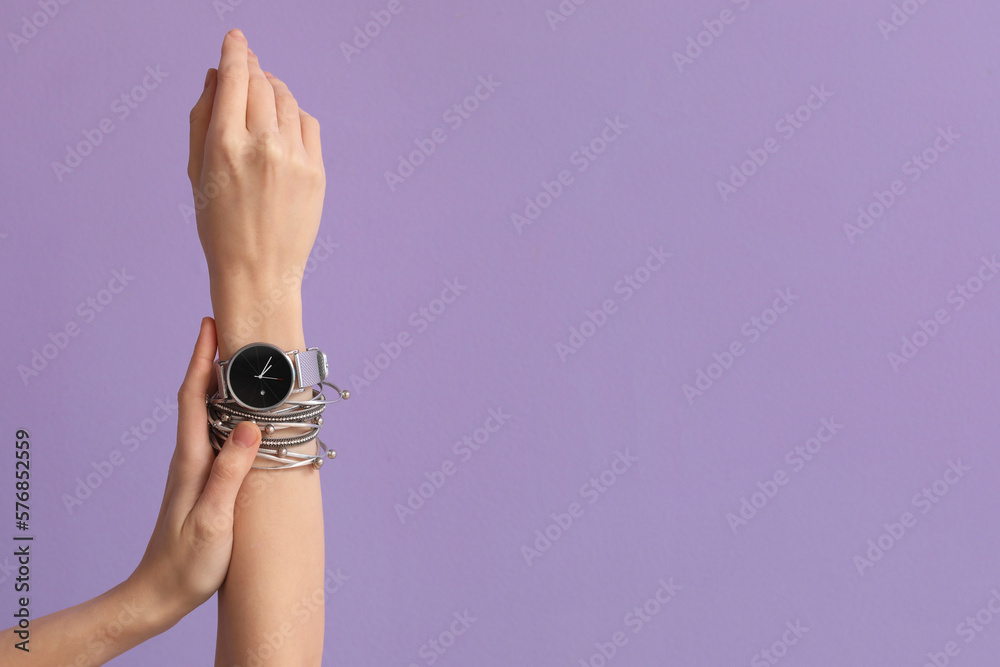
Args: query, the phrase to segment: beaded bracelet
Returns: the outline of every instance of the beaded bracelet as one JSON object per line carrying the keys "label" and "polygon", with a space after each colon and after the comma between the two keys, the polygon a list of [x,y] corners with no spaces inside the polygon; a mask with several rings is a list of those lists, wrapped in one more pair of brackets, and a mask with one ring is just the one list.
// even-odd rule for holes
{"label": "beaded bracelet", "polygon": [[[321,388],[313,387],[311,399],[296,401],[287,401],[278,407],[267,411],[252,411],[231,400],[206,395],[210,438],[213,449],[218,452],[237,424],[243,421],[253,421],[262,429],[262,438],[256,457],[282,464],[265,466],[253,465],[253,468],[270,470],[287,469],[310,465],[317,469],[322,466],[324,453],[329,460],[335,458],[336,452],[329,449],[318,436],[324,421],[322,415],[327,406],[349,398],[350,394],[331,383],[322,380],[319,385],[326,385],[337,391],[337,399],[327,400]],[[316,453],[311,455],[294,452],[288,452],[288,448],[306,443],[314,439],[317,443]],[[290,428],[308,428],[308,432],[290,437],[272,437],[275,433]]]}

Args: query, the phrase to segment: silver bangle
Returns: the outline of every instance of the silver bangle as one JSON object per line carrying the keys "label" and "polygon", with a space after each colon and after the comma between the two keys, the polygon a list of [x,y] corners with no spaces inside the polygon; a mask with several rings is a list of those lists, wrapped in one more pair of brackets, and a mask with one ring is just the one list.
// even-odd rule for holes
{"label": "silver bangle", "polygon": [[[349,398],[350,393],[329,382],[321,381],[319,386],[328,385],[337,392],[337,399],[327,400],[321,388],[313,387],[312,398],[300,401],[288,401],[269,411],[251,411],[231,400],[206,395],[210,441],[214,451],[218,452],[237,424],[243,421],[252,421],[262,428],[262,438],[256,457],[283,464],[276,466],[253,465],[252,468],[273,470],[301,467],[309,464],[318,469],[322,466],[324,454],[326,458],[333,459],[337,454],[328,448],[318,436],[323,420],[322,414],[327,406]],[[316,454],[311,455],[287,451],[288,447],[304,444],[315,439],[317,443]],[[290,437],[271,437],[276,431],[289,428],[308,428],[309,432]]]}
{"label": "silver bangle", "polygon": [[[288,469],[311,465],[318,470],[324,464],[323,455],[319,453],[322,450],[327,458],[332,459],[337,455],[333,450],[329,450],[321,440],[316,438],[317,443],[316,454],[311,455],[294,452],[287,452],[283,447],[274,454],[261,451],[257,451],[257,458],[278,462],[284,464],[276,466],[252,465],[251,468],[270,470]],[[222,444],[212,437],[212,448],[217,452],[221,451]]]}

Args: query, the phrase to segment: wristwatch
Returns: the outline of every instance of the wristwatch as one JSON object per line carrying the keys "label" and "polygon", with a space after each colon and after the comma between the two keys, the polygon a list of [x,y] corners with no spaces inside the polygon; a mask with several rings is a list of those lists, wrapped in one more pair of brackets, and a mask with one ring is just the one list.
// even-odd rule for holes
{"label": "wristwatch", "polygon": [[257,411],[267,411],[282,405],[293,392],[302,391],[324,381],[328,374],[328,363],[326,355],[317,348],[307,348],[303,353],[297,350],[285,351],[270,343],[257,342],[248,344],[236,351],[229,360],[217,362],[218,398],[225,400],[231,399],[243,407]]}

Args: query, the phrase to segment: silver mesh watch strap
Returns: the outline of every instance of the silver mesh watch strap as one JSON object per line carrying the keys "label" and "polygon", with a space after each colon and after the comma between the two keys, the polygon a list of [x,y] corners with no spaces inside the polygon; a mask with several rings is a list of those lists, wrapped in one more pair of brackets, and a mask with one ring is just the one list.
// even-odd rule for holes
{"label": "silver mesh watch strap", "polygon": [[297,352],[289,353],[292,359],[298,381],[296,389],[302,390],[320,383],[326,379],[328,372],[326,356],[317,348],[308,348],[303,352]]}

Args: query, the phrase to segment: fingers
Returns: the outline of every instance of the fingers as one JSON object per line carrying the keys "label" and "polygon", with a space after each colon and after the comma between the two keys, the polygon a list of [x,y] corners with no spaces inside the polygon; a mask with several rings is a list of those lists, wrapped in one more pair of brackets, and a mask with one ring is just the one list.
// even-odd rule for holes
{"label": "fingers", "polygon": [[208,316],[202,320],[198,338],[183,382],[178,393],[178,417],[177,442],[169,470],[164,506],[168,504],[181,516],[186,516],[199,497],[214,457],[209,438],[207,409],[204,397],[215,390],[215,369],[214,358],[217,341],[214,320]]}
{"label": "fingers", "polygon": [[305,111],[300,109],[299,112],[301,128],[302,141],[307,153],[313,158],[320,160],[322,159],[322,154],[320,136],[320,125],[318,121]]}
{"label": "fingers", "polygon": [[217,340],[214,320],[210,316],[202,319],[198,338],[196,342],[188,368],[178,394],[179,411],[196,411],[204,415],[207,421],[207,412],[205,402],[205,397],[215,376],[214,371],[214,361],[217,344]]}
{"label": "fingers", "polygon": [[271,85],[261,68],[257,55],[250,51],[248,64],[249,72],[249,87],[247,107],[247,130],[253,134],[258,136],[269,131],[278,131],[278,123],[275,102],[275,93]]}
{"label": "fingers", "polygon": [[213,318],[207,317],[202,320],[200,332],[183,382],[178,393],[178,439],[175,457],[179,463],[188,466],[209,463],[213,456],[208,441],[208,418],[205,397],[213,390],[216,374],[214,361],[217,344],[215,324]]}
{"label": "fingers", "polygon": [[199,502],[203,511],[212,516],[232,517],[237,495],[244,479],[254,462],[261,440],[261,433],[259,428],[254,422],[244,421],[239,423],[231,433],[216,458]]}
{"label": "fingers", "polygon": [[213,122],[212,127],[217,129],[222,134],[238,131],[245,132],[247,117],[248,83],[249,77],[247,40],[239,30],[235,29],[227,33],[224,39],[218,73],[218,81],[212,114]]}
{"label": "fingers", "polygon": [[189,179],[194,183],[199,182],[204,155],[206,137],[211,118],[212,106],[214,102],[217,80],[217,71],[214,67],[207,71],[203,93],[190,112],[190,145],[188,169]]}
{"label": "fingers", "polygon": [[285,140],[295,146],[302,146],[303,142],[298,103],[285,83],[269,72],[264,72],[265,76],[270,83],[274,93],[278,127]]}

